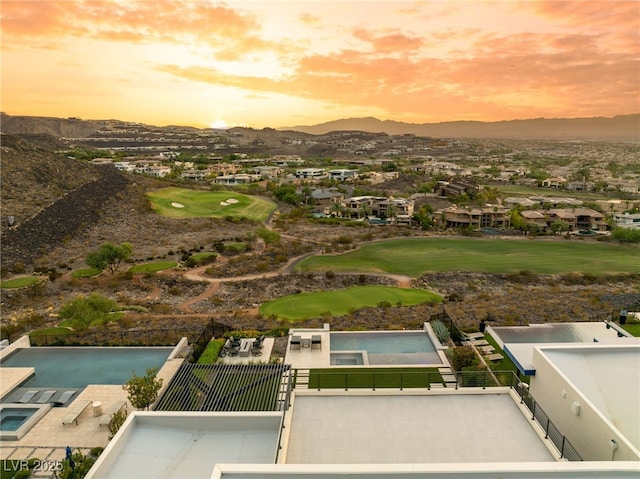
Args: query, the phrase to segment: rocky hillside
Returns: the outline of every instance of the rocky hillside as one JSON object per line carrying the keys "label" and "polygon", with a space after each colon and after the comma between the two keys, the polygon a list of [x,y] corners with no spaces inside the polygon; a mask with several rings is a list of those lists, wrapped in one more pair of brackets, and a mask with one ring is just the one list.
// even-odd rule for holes
{"label": "rocky hillside", "polygon": [[21,137],[3,134],[0,151],[2,216],[4,220],[2,224],[2,234],[6,232],[6,216],[14,216],[17,224],[23,223],[71,191],[97,179],[99,175],[95,167],[85,162],[69,158],[65,155],[53,153],[53,149],[60,146],[55,138],[43,135]]}
{"label": "rocky hillside", "polygon": [[[81,226],[93,223],[99,215],[100,209],[110,197],[123,190],[128,182],[125,177],[112,167],[101,167],[54,153],[29,141],[10,135],[2,135],[1,162],[2,176],[1,180],[2,224],[2,266],[8,266],[17,262],[29,263],[44,250],[53,248],[74,234]],[[12,216],[15,222],[11,227],[8,220]]]}
{"label": "rocky hillside", "polygon": [[83,138],[91,135],[101,127],[103,123],[70,118],[41,117],[29,116],[14,116],[3,114],[0,117],[2,132],[6,134],[47,134],[59,138]]}

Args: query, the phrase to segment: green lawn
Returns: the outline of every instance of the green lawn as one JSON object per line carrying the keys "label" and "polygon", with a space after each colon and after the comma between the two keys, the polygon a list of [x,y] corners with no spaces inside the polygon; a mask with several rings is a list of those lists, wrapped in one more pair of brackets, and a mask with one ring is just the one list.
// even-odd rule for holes
{"label": "green lawn", "polygon": [[433,383],[442,383],[442,377],[436,368],[364,368],[346,368],[312,369],[309,374],[308,389],[339,389],[364,388],[368,389],[377,388],[427,388]]}
{"label": "green lawn", "polygon": [[507,196],[534,196],[557,197],[565,198],[569,196],[587,201],[604,200],[610,199],[607,196],[592,192],[579,192],[573,191],[569,192],[563,189],[545,188],[541,188],[523,185],[497,185],[494,187]]}
{"label": "green lawn", "polygon": [[457,271],[472,271],[494,273],[514,273],[525,270],[542,274],[559,274],[571,272],[588,272],[594,274],[630,273],[638,271],[639,246],[564,240],[557,241],[460,238],[419,238],[390,240],[372,243],[345,254],[330,256],[314,256],[307,258],[296,265],[297,271],[312,271],[379,272],[406,275],[416,277],[428,272]]}
{"label": "green lawn", "polygon": [[[264,222],[272,212],[276,210],[277,206],[274,202],[264,199],[229,191],[199,191],[188,189],[172,187],[168,187],[148,193],[154,209],[161,215],[178,218],[205,217],[224,217],[228,216],[240,218],[247,218]],[[230,198],[232,202],[228,202]]]}
{"label": "green lawn", "polygon": [[196,253],[191,256],[192,259],[199,262],[199,261],[203,261],[209,259],[213,257],[217,257],[218,255],[217,253],[213,252],[203,252],[201,253]]}
{"label": "green lawn", "polygon": [[153,273],[155,272],[173,268],[177,265],[177,262],[165,261],[164,262],[160,262],[146,263],[133,266],[129,269],[130,272],[135,274],[144,273]]}
{"label": "green lawn", "polygon": [[27,276],[12,279],[11,280],[3,281],[0,285],[1,289],[11,289],[20,288],[32,285],[40,281],[40,278],[36,276]]}
{"label": "green lawn", "polygon": [[627,324],[621,326],[622,328],[631,334],[636,337],[640,337],[640,323],[630,323],[632,324],[627,323]]}
{"label": "green lawn", "polygon": [[326,312],[337,316],[344,315],[354,310],[367,306],[375,306],[382,302],[387,302],[394,306],[398,303],[405,305],[413,305],[425,303],[436,303],[442,301],[441,297],[431,292],[419,289],[411,289],[380,286],[363,286],[331,291],[322,291],[297,294],[283,297],[264,303],[260,308],[260,312],[266,316],[276,315],[277,317],[292,320],[298,320],[322,316]]}
{"label": "green lawn", "polygon": [[77,278],[85,278],[95,276],[101,273],[102,271],[98,269],[94,268],[83,268],[85,269],[80,269],[75,271],[71,273],[72,277]]}

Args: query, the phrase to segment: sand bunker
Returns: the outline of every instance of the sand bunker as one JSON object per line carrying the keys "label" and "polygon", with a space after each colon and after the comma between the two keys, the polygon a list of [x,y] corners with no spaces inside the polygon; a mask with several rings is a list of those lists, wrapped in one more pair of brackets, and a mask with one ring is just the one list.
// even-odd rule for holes
{"label": "sand bunker", "polygon": [[226,201],[223,201],[219,203],[221,204],[219,205],[223,206],[227,206],[230,204]]}
{"label": "sand bunker", "polygon": [[184,205],[180,203],[174,202],[172,202],[171,205],[172,207],[179,208],[184,208]]}
{"label": "sand bunker", "polygon": [[227,199],[226,202],[228,204],[235,204],[239,202],[237,199],[231,198],[229,199]]}

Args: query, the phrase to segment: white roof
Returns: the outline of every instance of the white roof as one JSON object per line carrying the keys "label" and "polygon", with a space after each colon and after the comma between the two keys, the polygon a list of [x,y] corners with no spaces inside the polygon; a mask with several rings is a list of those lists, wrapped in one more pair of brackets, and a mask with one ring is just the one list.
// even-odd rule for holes
{"label": "white roof", "polygon": [[534,431],[528,418],[522,413],[509,394],[380,395],[295,395],[286,464],[368,464],[375,463],[402,464],[410,463],[553,462],[554,458]]}
{"label": "white roof", "polygon": [[627,347],[615,347],[603,345],[563,347],[559,348],[547,347],[540,348],[542,354],[547,357],[596,409],[638,449],[640,449],[640,407],[639,403],[640,393],[640,344],[631,344]]}

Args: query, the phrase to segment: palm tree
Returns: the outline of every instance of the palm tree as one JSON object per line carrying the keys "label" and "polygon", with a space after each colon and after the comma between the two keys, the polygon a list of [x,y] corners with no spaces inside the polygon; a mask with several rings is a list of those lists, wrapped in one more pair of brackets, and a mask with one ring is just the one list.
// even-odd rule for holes
{"label": "palm tree", "polygon": [[392,204],[387,207],[387,217],[391,219],[392,221],[397,217],[398,213],[398,208],[394,205]]}
{"label": "palm tree", "polygon": [[361,213],[363,217],[366,218],[371,214],[371,206],[367,203],[363,203],[360,208],[359,211],[360,215]]}
{"label": "palm tree", "polygon": [[344,208],[340,202],[335,202],[330,206],[330,210],[333,214],[334,212],[337,217],[342,217],[344,213]]}

